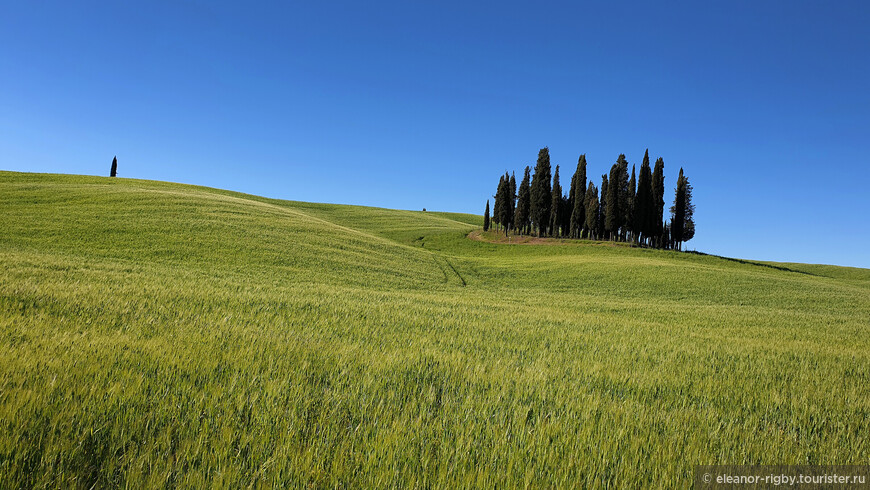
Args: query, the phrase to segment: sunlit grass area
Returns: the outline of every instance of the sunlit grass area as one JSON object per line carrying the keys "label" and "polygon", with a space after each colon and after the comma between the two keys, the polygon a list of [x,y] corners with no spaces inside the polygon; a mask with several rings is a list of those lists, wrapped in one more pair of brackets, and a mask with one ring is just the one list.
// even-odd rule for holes
{"label": "sunlit grass area", "polygon": [[468,239],[483,222],[478,216],[280,201],[207,188],[137,180],[0,172],[0,481],[3,487],[65,486],[196,487],[222,486],[413,487],[690,486],[695,464],[870,464],[870,271],[828,266],[759,263],[582,241],[543,246],[500,243],[495,232]]}

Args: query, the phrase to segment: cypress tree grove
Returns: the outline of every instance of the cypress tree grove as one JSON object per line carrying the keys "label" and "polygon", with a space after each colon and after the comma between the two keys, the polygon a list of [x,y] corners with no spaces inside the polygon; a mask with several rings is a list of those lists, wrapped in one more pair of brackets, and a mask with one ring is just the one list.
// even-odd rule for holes
{"label": "cypress tree grove", "polygon": [[506,171],[500,178],[491,214],[487,199],[485,218],[485,230],[502,228],[507,237],[511,232],[541,236],[576,238],[586,237],[602,240],[631,241],[639,245],[681,250],[683,243],[693,238],[695,231],[691,185],[681,169],[675,190],[674,204],[670,208],[670,220],[664,219],[664,162],[660,156],[655,163],[655,170],[651,168],[648,148],[645,153],[639,170],[633,164],[630,177],[628,173],[628,162],[624,154],[620,154],[608,173],[603,174],[600,189],[587,179],[587,163],[585,154],[581,154],[567,194],[563,194],[560,180],[560,166],[556,166],[551,179],[551,165],[548,148],[544,147],[539,152],[534,171],[527,165],[518,190],[515,173]]}
{"label": "cypress tree grove", "polygon": [[598,191],[590,180],[584,197],[585,217],[584,227],[586,230],[587,238],[593,239],[596,238],[596,234],[598,222],[598,209],[599,205],[598,198]]}
{"label": "cypress tree grove", "polygon": [[515,230],[522,234],[528,234],[530,225],[530,167],[526,165],[524,172],[524,176],[519,188],[518,195],[517,206],[515,214]]}
{"label": "cypress tree grove", "polygon": [[538,237],[547,233],[548,222],[550,217],[551,193],[551,175],[549,151],[547,147],[540,149],[533,178],[531,183],[530,194],[530,215],[532,224],[537,230]]}
{"label": "cypress tree grove", "polygon": [[[654,229],[652,233],[658,242],[662,236],[664,216],[663,214],[664,206],[664,165],[663,160],[660,156],[656,161],[652,179],[653,202],[654,206],[652,219],[655,221]],[[662,245],[656,245],[661,247]]]}
{"label": "cypress tree grove", "polygon": [[486,205],[484,217],[483,229],[484,231],[488,231],[490,226],[490,207],[489,200],[487,200]]}
{"label": "cypress tree grove", "polygon": [[561,220],[561,205],[562,193],[559,176],[559,166],[557,165],[553,176],[551,210],[549,225],[550,234],[555,237],[559,237],[559,231]]}
{"label": "cypress tree grove", "polygon": [[116,155],[113,159],[110,171],[110,177],[116,177],[117,173],[117,158]]}

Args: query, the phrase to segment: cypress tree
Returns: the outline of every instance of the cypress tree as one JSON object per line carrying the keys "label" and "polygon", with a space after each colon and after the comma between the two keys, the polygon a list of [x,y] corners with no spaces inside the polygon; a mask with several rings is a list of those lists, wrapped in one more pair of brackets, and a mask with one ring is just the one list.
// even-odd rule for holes
{"label": "cypress tree", "polygon": [[637,231],[634,226],[635,201],[636,195],[636,176],[635,167],[633,164],[632,169],[631,177],[628,183],[625,214],[624,217],[624,221],[625,227],[629,234],[627,237],[632,240],[636,240]]}
{"label": "cypress tree", "polygon": [[663,213],[665,201],[664,200],[664,165],[663,160],[660,156],[656,161],[652,179],[653,205],[652,215],[650,219],[655,223],[651,234],[655,236],[658,241],[662,237],[664,217]]}
{"label": "cypress tree", "polygon": [[507,173],[506,173],[502,180],[499,191],[499,199],[501,203],[500,212],[498,218],[503,227],[506,236],[507,236],[512,222],[512,204],[513,200],[510,194],[511,190],[510,185],[510,178]]}
{"label": "cypress tree", "polygon": [[110,172],[110,177],[116,177],[117,173],[117,158],[116,155],[113,159]]}
{"label": "cypress tree", "polygon": [[681,244],[684,239],[684,234],[686,219],[686,183],[682,168],[681,167],[675,190],[675,194],[674,203],[671,208],[671,227],[670,232],[671,238],[677,250],[681,250]]}
{"label": "cypress tree", "polygon": [[505,179],[504,202],[506,203],[505,210],[505,228],[506,234],[509,229],[511,229],[513,223],[515,208],[515,193],[516,183],[514,178],[510,176],[505,172]]}
{"label": "cypress tree", "polygon": [[494,196],[493,216],[493,221],[497,224],[501,223],[500,219],[501,219],[502,212],[501,210],[503,205],[502,201],[504,181],[504,176],[501,176],[497,189],[496,193]]}
{"label": "cypress tree", "polygon": [[660,247],[666,250],[671,249],[671,226],[665,222],[660,225],[662,228],[662,234]]}
{"label": "cypress tree", "polygon": [[604,239],[606,232],[606,216],[608,188],[608,178],[607,174],[602,174],[602,182],[600,192],[597,229],[597,235],[599,239]]}
{"label": "cypress tree", "polygon": [[484,221],[483,228],[484,231],[488,231],[488,230],[490,226],[490,207],[489,200],[487,200],[486,205],[484,217]]}
{"label": "cypress tree", "polygon": [[570,227],[572,210],[572,204],[573,200],[568,194],[564,194],[561,200],[561,209],[560,213],[561,221],[560,225],[562,230],[562,235],[566,237],[570,237]]}
{"label": "cypress tree", "polygon": [[598,191],[590,180],[584,198],[585,216],[584,227],[587,231],[587,237],[594,240],[598,222],[598,208],[599,204],[598,199]]}
{"label": "cypress tree", "polygon": [[552,197],[551,190],[551,171],[549,154],[549,150],[547,147],[540,149],[530,189],[530,217],[533,225],[537,230],[538,237],[547,233],[547,228],[550,215],[550,209]]}
{"label": "cypress tree", "polygon": [[572,187],[571,196],[572,200],[570,228],[571,236],[576,238],[580,238],[586,221],[585,201],[586,185],[586,160],[585,153],[579,156],[577,168],[572,179]]}
{"label": "cypress tree", "polygon": [[685,215],[683,229],[682,241],[686,242],[692,239],[695,233],[695,225],[693,217],[695,207],[692,201],[692,191],[693,189],[687,177],[683,176],[685,191]]}
{"label": "cypress tree", "polygon": [[[626,217],[628,213],[628,174],[627,169],[628,163],[623,153],[619,155],[617,162],[617,180],[618,213],[617,217],[618,223],[618,238],[624,239],[626,234]],[[611,180],[611,185],[614,183]]]}
{"label": "cypress tree", "polygon": [[559,175],[559,167],[557,164],[553,177],[551,211],[549,229],[552,236],[557,237],[559,236],[559,230],[561,222],[561,217],[562,205],[561,201],[562,197],[562,193]]}
{"label": "cypress tree", "polygon": [[524,176],[519,188],[518,195],[517,206],[515,216],[515,224],[514,228],[522,234],[529,233],[530,214],[529,216],[530,206],[530,167],[526,165],[524,172]]}
{"label": "cypress tree", "polygon": [[618,162],[611,167],[608,185],[607,187],[605,207],[605,219],[604,228],[611,240],[617,235],[620,227],[622,214],[620,211],[620,187],[619,183],[620,163]]}
{"label": "cypress tree", "polygon": [[652,177],[647,150],[640,171],[634,210],[634,229],[641,243],[656,233],[656,218],[654,210],[652,183]]}
{"label": "cypress tree", "polygon": [[516,209],[517,188],[515,176],[512,171],[509,181],[508,190],[510,213],[509,222],[508,226],[514,229],[513,223],[515,219]]}

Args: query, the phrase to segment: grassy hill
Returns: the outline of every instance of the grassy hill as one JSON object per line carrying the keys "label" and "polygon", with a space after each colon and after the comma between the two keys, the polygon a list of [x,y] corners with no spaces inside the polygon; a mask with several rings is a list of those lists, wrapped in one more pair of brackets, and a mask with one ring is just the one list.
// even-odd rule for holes
{"label": "grassy hill", "polygon": [[482,222],[478,216],[280,201],[214,189],[150,181],[0,172],[0,481],[5,486],[274,486],[574,486],[687,487],[695,464],[870,464],[870,270],[799,264],[754,263],[710,256],[576,242],[544,246],[499,244],[495,234],[466,238]]}

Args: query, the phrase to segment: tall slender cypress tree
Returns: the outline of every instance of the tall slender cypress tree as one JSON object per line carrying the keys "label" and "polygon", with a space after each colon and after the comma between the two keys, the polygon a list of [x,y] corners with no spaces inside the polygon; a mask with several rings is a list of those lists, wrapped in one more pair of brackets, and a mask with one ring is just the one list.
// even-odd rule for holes
{"label": "tall slender cypress tree", "polygon": [[531,184],[530,193],[530,215],[532,224],[537,230],[538,237],[547,233],[547,228],[550,217],[550,209],[552,197],[551,188],[551,172],[549,151],[546,146],[540,150]]}
{"label": "tall slender cypress tree", "polygon": [[[618,207],[618,238],[624,239],[626,232],[626,220],[628,205],[628,173],[627,169],[628,163],[624,154],[620,154],[617,163]],[[610,185],[613,185],[613,180]]]}
{"label": "tall slender cypress tree", "polygon": [[504,212],[505,221],[505,230],[506,234],[509,229],[511,229],[513,223],[515,208],[515,195],[516,183],[513,176],[509,176],[506,171],[505,175],[504,200],[506,204]]}
{"label": "tall slender cypress tree", "polygon": [[487,232],[490,226],[490,207],[489,200],[487,200],[486,205],[484,217],[483,230]]}
{"label": "tall slender cypress tree", "polygon": [[110,171],[110,177],[116,177],[117,173],[117,158],[116,155],[113,159]]}
{"label": "tall slender cypress tree", "polygon": [[684,239],[684,235],[686,216],[686,183],[682,169],[681,167],[675,190],[675,196],[674,203],[671,208],[671,239],[674,243],[677,250],[681,250],[681,244]]}
{"label": "tall slender cypress tree", "polygon": [[497,190],[494,196],[493,217],[493,221],[497,224],[501,224],[502,208],[503,204],[502,199],[503,196],[504,176],[500,176],[500,180],[498,185]]}
{"label": "tall slender cypress tree", "polygon": [[598,209],[599,205],[598,198],[598,191],[590,180],[584,197],[585,217],[584,227],[587,234],[587,238],[595,239],[598,225]]}
{"label": "tall slender cypress tree", "polygon": [[577,168],[572,179],[572,202],[570,228],[571,237],[580,238],[584,227],[586,218],[585,205],[586,181],[586,160],[585,153],[579,156]]}
{"label": "tall slender cypress tree", "polygon": [[607,189],[605,208],[605,230],[611,240],[617,235],[620,227],[622,214],[620,211],[620,185],[619,183],[620,165],[619,161],[611,167]]}
{"label": "tall slender cypress tree", "polygon": [[654,209],[652,185],[652,177],[647,150],[639,173],[637,192],[635,200],[634,217],[634,227],[635,231],[638,235],[638,240],[641,244],[656,232],[656,218]]}
{"label": "tall slender cypress tree", "polygon": [[530,225],[530,167],[526,165],[524,172],[524,176],[518,191],[518,195],[517,206],[515,216],[515,230],[522,234],[528,234]]}
{"label": "tall slender cypress tree", "polygon": [[551,211],[549,229],[553,237],[558,237],[561,221],[562,201],[562,192],[559,175],[559,166],[557,165],[553,176],[552,191]]}
{"label": "tall slender cypress tree", "polygon": [[632,164],[632,170],[631,177],[628,182],[627,190],[627,194],[625,206],[624,225],[628,233],[627,239],[635,240],[637,232],[634,227],[635,200],[636,194],[636,177],[635,166]]}
{"label": "tall slender cypress tree", "polygon": [[510,178],[506,171],[499,190],[501,206],[500,207],[499,221],[502,225],[504,230],[505,236],[507,236],[512,223],[513,203],[513,199],[511,196]]}
{"label": "tall slender cypress tree", "polygon": [[516,207],[517,191],[517,186],[515,176],[512,170],[509,182],[509,197],[511,212],[511,225],[513,225]]}
{"label": "tall slender cypress tree", "polygon": [[599,239],[605,239],[607,232],[606,222],[607,198],[609,191],[608,178],[608,174],[602,174],[602,182],[600,192],[598,216],[598,230],[597,234]]}
{"label": "tall slender cypress tree", "polygon": [[663,231],[664,211],[664,164],[663,160],[660,156],[656,161],[652,179],[653,203],[653,210],[651,219],[655,221],[654,229],[651,233],[655,236],[657,241],[661,241]]}

